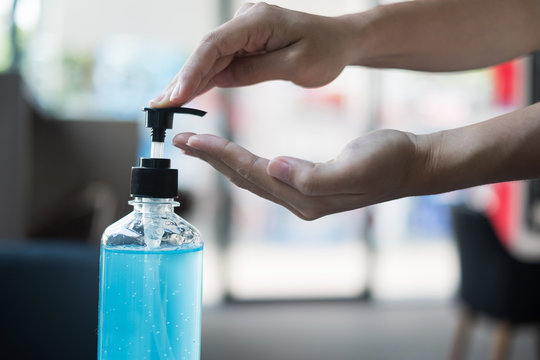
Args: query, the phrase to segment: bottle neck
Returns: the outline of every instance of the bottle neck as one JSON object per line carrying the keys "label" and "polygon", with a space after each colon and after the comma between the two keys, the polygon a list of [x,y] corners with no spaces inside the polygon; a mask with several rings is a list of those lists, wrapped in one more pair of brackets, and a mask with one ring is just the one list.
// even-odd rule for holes
{"label": "bottle neck", "polygon": [[172,198],[156,198],[140,197],[136,197],[128,203],[134,207],[134,211],[144,213],[151,212],[156,213],[164,213],[173,212],[175,207],[181,205]]}

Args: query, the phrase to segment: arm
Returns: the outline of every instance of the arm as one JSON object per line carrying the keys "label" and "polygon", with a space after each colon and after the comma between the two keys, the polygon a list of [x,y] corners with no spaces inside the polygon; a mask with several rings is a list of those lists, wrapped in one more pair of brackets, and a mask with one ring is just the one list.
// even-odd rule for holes
{"label": "arm", "polygon": [[540,47],[540,2],[533,0],[419,0],[376,7],[366,12],[336,17],[324,17],[289,10],[261,3],[243,5],[233,19],[222,25],[205,37],[176,76],[160,95],[151,101],[152,106],[161,107],[181,105],[212,88],[242,86],[275,79],[288,80],[305,87],[323,86],[336,78],[345,66],[353,64],[377,67],[388,67],[435,71],[449,71],[487,66],[526,54]]}
{"label": "arm", "polygon": [[420,178],[413,181],[416,185],[411,186],[411,195],[437,193],[489,183],[536,178],[540,177],[540,102],[522,109],[482,122],[464,127],[439,132],[418,137],[418,145],[420,149],[429,149],[420,152],[426,154],[426,172]]}
{"label": "arm", "polygon": [[492,182],[540,177],[540,103],[512,113],[470,126],[424,135],[416,135],[393,130],[378,130],[351,141],[336,158],[324,163],[315,163],[291,157],[280,157],[270,160],[256,156],[241,147],[222,138],[211,135],[179,134],[172,141],[187,154],[201,158],[230,179],[233,183],[262,197],[282,205],[303,219],[313,219],[333,213],[349,210],[407,196],[439,193]]}
{"label": "arm", "polygon": [[540,48],[540,2],[533,0],[451,0],[447,1],[427,0],[416,0],[379,7],[367,12],[345,16],[344,20],[350,28],[353,38],[351,42],[354,50],[348,63],[377,67],[401,68],[428,71],[453,71],[490,66],[531,52]]}

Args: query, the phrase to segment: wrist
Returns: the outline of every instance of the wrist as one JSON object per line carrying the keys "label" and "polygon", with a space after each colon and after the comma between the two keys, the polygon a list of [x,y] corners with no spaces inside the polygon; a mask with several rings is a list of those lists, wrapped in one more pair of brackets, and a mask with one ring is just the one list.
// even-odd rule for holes
{"label": "wrist", "polygon": [[345,54],[347,65],[370,65],[376,57],[376,32],[372,30],[374,22],[379,15],[380,7],[375,8],[364,12],[344,15],[336,18],[343,33],[345,48]]}
{"label": "wrist", "polygon": [[434,188],[437,184],[436,176],[437,172],[437,157],[439,153],[438,147],[441,141],[441,133],[435,133],[418,135],[410,133],[406,133],[414,144],[415,150],[412,163],[410,165],[407,180],[404,186],[404,196],[408,196],[427,195],[436,192]]}

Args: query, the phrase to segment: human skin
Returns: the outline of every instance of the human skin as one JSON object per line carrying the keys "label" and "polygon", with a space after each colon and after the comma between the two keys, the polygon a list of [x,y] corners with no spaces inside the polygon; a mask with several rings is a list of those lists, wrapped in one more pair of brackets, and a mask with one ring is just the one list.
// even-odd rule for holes
{"label": "human skin", "polygon": [[[275,79],[288,80],[300,86],[313,87],[329,84],[348,65],[432,71],[456,71],[489,66],[523,55],[540,48],[540,2],[527,0],[506,1],[498,0],[419,0],[377,7],[365,12],[335,17],[324,17],[292,11],[262,3],[242,5],[234,18],[206,36],[177,75],[160,96],[150,102],[155,107],[179,106],[214,87],[242,86]],[[186,133],[178,134],[172,142],[187,154],[202,158],[237,185],[284,206],[303,219],[313,219],[329,214],[361,207],[406,196],[438,193],[493,182],[540,177],[540,105],[532,106],[473,125],[424,135],[419,135],[393,130],[380,130],[366,134],[350,142],[336,158],[324,163],[316,163],[284,156],[269,160],[257,156],[237,145],[217,136]]]}

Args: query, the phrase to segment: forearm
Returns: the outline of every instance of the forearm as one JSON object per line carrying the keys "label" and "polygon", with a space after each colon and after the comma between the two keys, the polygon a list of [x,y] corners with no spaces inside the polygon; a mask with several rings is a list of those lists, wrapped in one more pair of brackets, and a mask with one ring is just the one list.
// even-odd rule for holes
{"label": "forearm", "polygon": [[349,64],[390,68],[401,68],[428,71],[449,71],[470,69],[493,65],[532,52],[540,47],[540,2],[532,0],[418,0],[377,7],[367,12],[343,16],[338,19],[349,29],[350,57]]}
{"label": "forearm", "polygon": [[418,166],[410,178],[407,195],[417,195],[439,193],[483,184],[504,181],[527,179],[540,177],[540,103],[487,121],[468,126],[416,137],[418,160]]}

